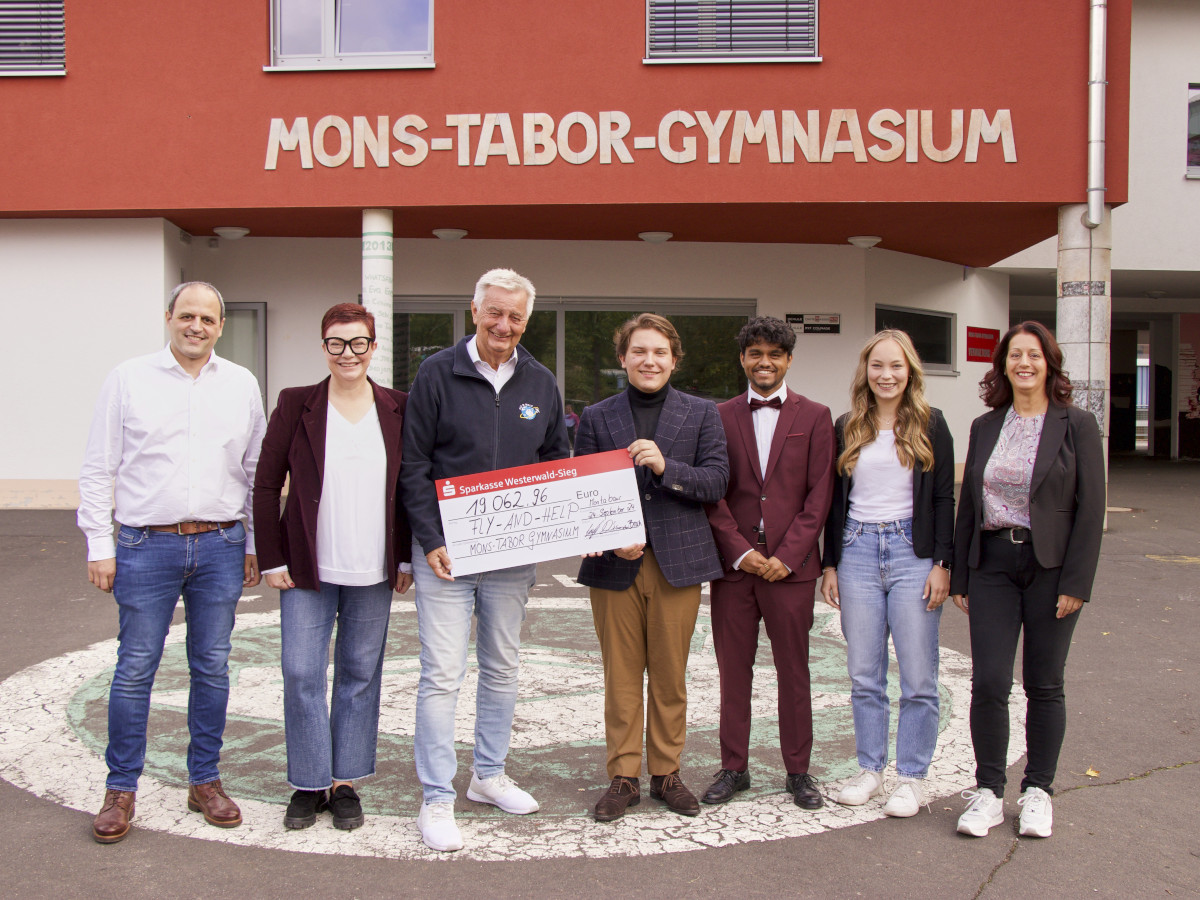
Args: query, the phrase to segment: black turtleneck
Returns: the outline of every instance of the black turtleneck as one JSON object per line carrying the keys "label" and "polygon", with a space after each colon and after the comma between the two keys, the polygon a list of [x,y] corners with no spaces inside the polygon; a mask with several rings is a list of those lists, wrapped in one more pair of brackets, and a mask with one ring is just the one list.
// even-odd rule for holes
{"label": "black turtleneck", "polygon": [[637,439],[644,439],[653,440],[669,387],[669,382],[657,391],[652,393],[647,393],[640,390],[631,385],[627,386],[627,391],[635,427],[635,434]]}

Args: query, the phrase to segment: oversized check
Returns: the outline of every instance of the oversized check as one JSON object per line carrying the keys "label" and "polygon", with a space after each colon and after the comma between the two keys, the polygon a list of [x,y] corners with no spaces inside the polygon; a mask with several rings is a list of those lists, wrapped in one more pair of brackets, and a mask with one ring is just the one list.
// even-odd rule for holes
{"label": "oversized check", "polygon": [[596,454],[445,479],[436,480],[443,531],[454,577],[616,548],[646,541],[634,468],[626,451],[620,449]]}

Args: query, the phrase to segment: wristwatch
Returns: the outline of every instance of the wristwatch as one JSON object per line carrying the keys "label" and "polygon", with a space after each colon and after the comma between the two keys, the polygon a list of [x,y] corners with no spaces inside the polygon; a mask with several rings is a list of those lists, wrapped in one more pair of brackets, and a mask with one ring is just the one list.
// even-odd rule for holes
{"label": "wristwatch", "polygon": [[950,561],[944,559],[934,560],[934,565],[938,566],[944,569],[948,572],[951,571],[951,565]]}

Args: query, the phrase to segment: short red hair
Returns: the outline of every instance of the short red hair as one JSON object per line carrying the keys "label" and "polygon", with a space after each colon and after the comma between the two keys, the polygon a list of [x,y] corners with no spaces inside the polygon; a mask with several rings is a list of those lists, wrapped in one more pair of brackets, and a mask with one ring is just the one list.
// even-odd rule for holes
{"label": "short red hair", "polygon": [[376,341],[375,316],[363,306],[359,304],[346,302],[337,304],[331,307],[325,312],[321,324],[321,332],[322,338],[326,337],[328,329],[334,324],[361,322],[365,324],[372,342]]}

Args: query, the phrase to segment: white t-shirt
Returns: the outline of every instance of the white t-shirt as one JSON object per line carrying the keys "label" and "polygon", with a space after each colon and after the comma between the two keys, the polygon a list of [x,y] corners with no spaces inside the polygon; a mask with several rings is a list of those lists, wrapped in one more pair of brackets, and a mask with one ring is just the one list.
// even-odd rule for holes
{"label": "white t-shirt", "polygon": [[328,407],[324,473],[317,522],[317,557],[318,575],[321,582],[349,586],[364,586],[386,581],[386,451],[375,405],[354,425],[345,419],[331,403]]}
{"label": "white t-shirt", "polygon": [[896,454],[893,430],[880,430],[875,441],[862,448],[852,474],[848,515],[859,522],[868,523],[890,522],[909,517],[913,515],[913,470],[902,466]]}

